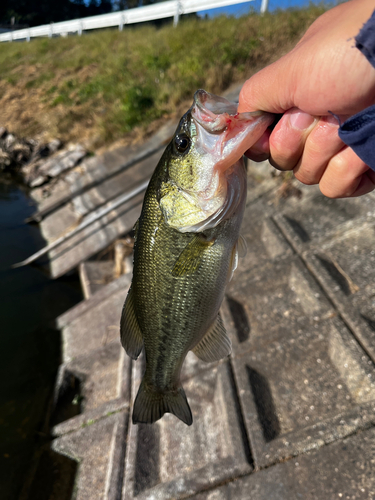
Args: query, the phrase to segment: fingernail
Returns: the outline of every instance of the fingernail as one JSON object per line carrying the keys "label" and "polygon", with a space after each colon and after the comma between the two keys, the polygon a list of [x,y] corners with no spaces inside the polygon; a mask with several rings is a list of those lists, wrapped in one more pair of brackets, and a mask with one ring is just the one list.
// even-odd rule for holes
{"label": "fingernail", "polygon": [[290,123],[292,127],[298,130],[304,130],[310,127],[315,120],[315,118],[311,115],[307,113],[305,113],[299,110],[295,110],[297,111],[292,111],[289,116]]}
{"label": "fingernail", "polygon": [[324,117],[323,116],[323,120],[328,124],[337,127],[339,127],[340,124],[338,116],[332,115],[328,115]]}

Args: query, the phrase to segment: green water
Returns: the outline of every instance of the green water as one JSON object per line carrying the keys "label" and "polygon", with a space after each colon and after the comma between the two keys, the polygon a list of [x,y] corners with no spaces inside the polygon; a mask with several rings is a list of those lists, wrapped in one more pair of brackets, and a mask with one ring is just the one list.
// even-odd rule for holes
{"label": "green water", "polygon": [[60,362],[60,334],[54,328],[54,318],[71,307],[82,299],[81,293],[76,276],[52,281],[38,268],[29,266],[11,270],[10,265],[27,257],[45,245],[37,227],[25,224],[24,220],[34,212],[34,208],[26,192],[0,179],[0,484],[1,498],[12,500],[17,498],[22,488],[25,477],[39,447],[49,439],[46,423],[46,416],[52,393],[57,369]]}

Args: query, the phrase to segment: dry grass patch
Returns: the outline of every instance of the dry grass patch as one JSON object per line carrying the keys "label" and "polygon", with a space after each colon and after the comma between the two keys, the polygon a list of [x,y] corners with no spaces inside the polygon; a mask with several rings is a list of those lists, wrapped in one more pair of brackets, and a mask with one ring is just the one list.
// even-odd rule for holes
{"label": "dry grass patch", "polygon": [[283,11],[262,16],[253,13],[240,18],[190,19],[182,20],[177,29],[169,25],[159,28],[149,25],[127,29],[122,32],[115,30],[100,31],[79,37],[34,40],[29,43],[0,44],[0,91],[1,123],[20,135],[50,137],[59,137],[66,141],[85,141],[93,147],[114,142],[125,137],[137,137],[156,127],[153,122],[159,123],[186,106],[196,89],[201,88],[220,94],[234,83],[243,81],[255,71],[273,61],[293,45],[307,28],[326,8],[312,6],[305,10]]}

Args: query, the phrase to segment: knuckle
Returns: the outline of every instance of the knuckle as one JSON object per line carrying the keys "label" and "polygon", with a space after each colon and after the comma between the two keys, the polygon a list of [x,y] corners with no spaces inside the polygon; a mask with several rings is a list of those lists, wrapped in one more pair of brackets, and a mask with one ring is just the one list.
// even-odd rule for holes
{"label": "knuckle", "polygon": [[322,169],[318,164],[318,166],[311,162],[307,162],[302,160],[302,161],[295,170],[295,176],[298,180],[304,184],[309,185],[314,185],[319,183],[321,177],[321,173]]}
{"label": "knuckle", "polygon": [[302,175],[298,172],[294,174],[297,180],[306,185],[315,185],[319,183],[319,180],[317,180],[313,177]]}
{"label": "knuckle", "polygon": [[271,156],[269,159],[269,163],[276,169],[280,171],[284,171],[293,170],[293,166],[289,168],[287,166],[283,165],[281,165]]}

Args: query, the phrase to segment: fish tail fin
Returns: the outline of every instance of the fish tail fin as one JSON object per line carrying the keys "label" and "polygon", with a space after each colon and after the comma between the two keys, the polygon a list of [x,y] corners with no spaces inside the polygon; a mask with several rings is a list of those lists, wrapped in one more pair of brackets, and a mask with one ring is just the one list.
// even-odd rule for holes
{"label": "fish tail fin", "polygon": [[140,423],[152,423],[160,419],[167,412],[172,413],[187,425],[191,425],[193,421],[191,410],[182,386],[174,390],[163,393],[152,389],[146,386],[143,380],[138,391],[134,404],[132,420],[133,424]]}

